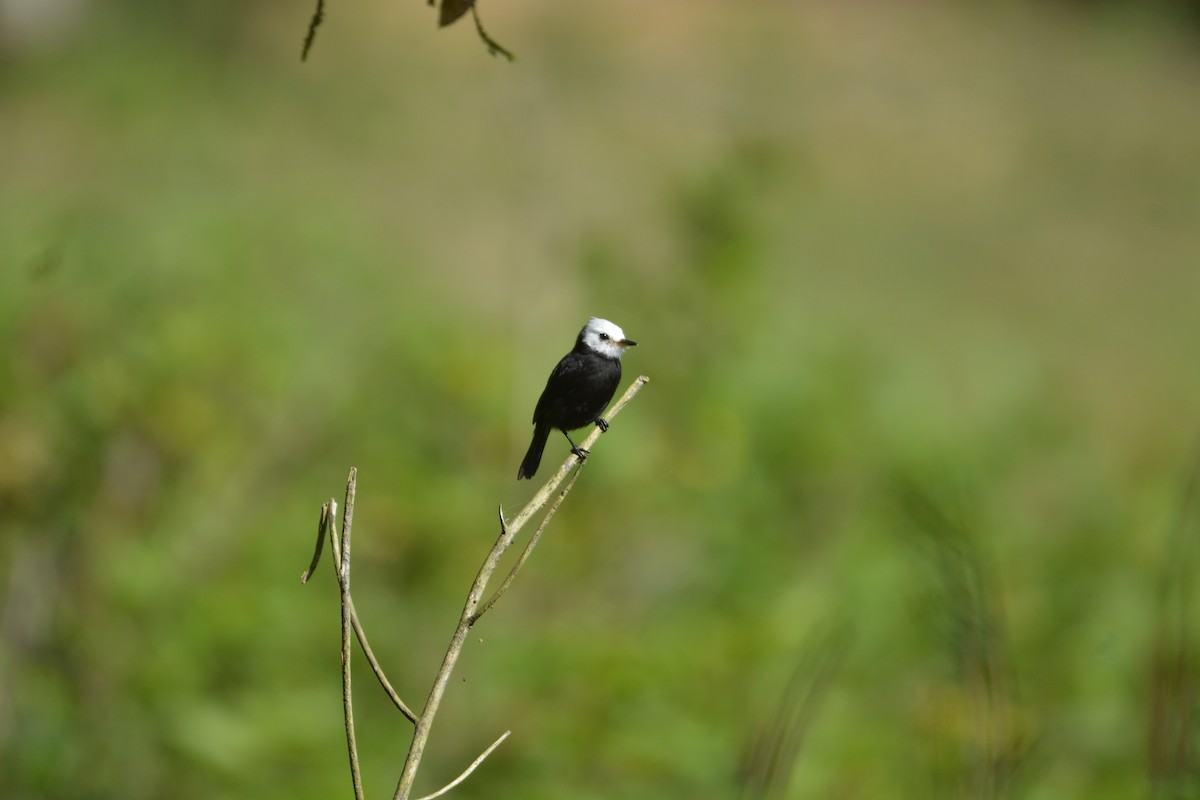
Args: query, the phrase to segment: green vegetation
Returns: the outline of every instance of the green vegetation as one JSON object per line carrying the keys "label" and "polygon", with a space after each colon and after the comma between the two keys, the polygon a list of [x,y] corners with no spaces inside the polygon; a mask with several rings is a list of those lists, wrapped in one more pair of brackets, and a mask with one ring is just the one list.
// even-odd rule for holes
{"label": "green vegetation", "polygon": [[[514,479],[544,377],[589,314],[610,317],[641,343],[625,367],[653,380],[615,425],[515,587],[474,632],[432,735],[419,786],[447,781],[507,727],[515,733],[454,796],[466,798],[982,797],[1063,798],[1196,797],[1198,490],[1186,490],[1199,455],[1200,51],[1177,22],[1109,5],[1088,13],[997,4],[496,4],[488,28],[520,61],[491,60],[466,24],[438,33],[423,3],[334,3],[307,64],[297,59],[309,8],[279,3],[182,4],[176,16],[150,3],[101,4],[67,45],[11,53],[0,74],[0,776],[8,799],[349,797],[339,691],[337,593],[327,565],[302,588],[320,505],[357,465],[355,601],[395,687],[419,708],[494,527],[495,504],[516,508],[532,490]],[[386,796],[396,780],[410,731],[358,663],[359,740],[368,797]]]}

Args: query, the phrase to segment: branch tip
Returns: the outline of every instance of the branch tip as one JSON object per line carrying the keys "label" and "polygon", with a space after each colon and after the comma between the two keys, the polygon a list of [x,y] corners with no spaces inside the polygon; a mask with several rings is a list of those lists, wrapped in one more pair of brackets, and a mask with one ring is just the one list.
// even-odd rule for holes
{"label": "branch tip", "polygon": [[300,580],[302,584],[306,584],[314,572],[319,562],[322,553],[326,528],[329,518],[329,510],[328,503],[322,505],[319,518],[316,543],[315,543],[313,556],[310,562],[308,569],[301,575]]}
{"label": "branch tip", "polygon": [[420,799],[421,800],[432,800],[445,794],[454,788],[467,778],[492,752],[510,736],[511,730],[506,731],[473,762],[453,781],[437,791]]}
{"label": "branch tip", "polygon": [[516,60],[516,55],[503,46],[489,35],[483,27],[477,8],[477,4],[472,2],[470,6],[470,10],[472,14],[478,36],[487,48],[490,55],[495,56],[501,56],[511,63]]}

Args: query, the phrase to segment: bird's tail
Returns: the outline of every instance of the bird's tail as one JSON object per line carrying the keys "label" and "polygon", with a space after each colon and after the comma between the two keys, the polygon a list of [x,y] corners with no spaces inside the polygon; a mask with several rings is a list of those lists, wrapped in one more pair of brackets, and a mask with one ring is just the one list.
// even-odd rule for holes
{"label": "bird's tail", "polygon": [[545,446],[551,429],[549,425],[538,423],[535,427],[532,441],[518,471],[518,480],[523,478],[532,479],[540,464]]}

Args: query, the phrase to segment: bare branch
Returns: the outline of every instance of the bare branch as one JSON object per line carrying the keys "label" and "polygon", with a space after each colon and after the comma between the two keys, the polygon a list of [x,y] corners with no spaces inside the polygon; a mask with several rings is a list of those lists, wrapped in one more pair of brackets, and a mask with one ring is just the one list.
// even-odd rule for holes
{"label": "bare branch", "polygon": [[[578,461],[574,455],[565,462],[520,513],[515,521],[508,523],[500,513],[501,529],[500,535],[485,559],[469,591],[461,616],[436,677],[425,706],[416,723],[413,739],[394,796],[394,800],[408,800],[432,725],[445,690],[481,603],[487,584],[495,570],[501,557],[523,525],[546,503]],[[612,420],[649,380],[646,376],[639,376],[608,413],[608,419]],[[598,427],[583,441],[582,448],[591,447],[603,431]]]}
{"label": "bare branch", "polygon": [[412,789],[432,723],[454,667],[460,655],[470,627],[470,618],[474,613],[481,599],[487,583],[500,558],[512,540],[513,534],[506,526],[502,526],[501,534],[489,552],[471,587],[459,622],[435,679],[424,709],[416,724],[413,739],[394,796],[395,800],[407,800]]}
{"label": "bare branch", "polygon": [[[319,521],[318,538],[309,568],[300,578],[306,583],[319,563],[325,533],[329,538],[341,599],[343,699],[348,752],[356,800],[362,800],[363,794],[353,718],[350,631],[354,632],[377,678],[396,706],[415,726],[413,738],[395,794],[396,800],[408,800],[431,727],[470,628],[506,591],[530,555],[553,516],[578,479],[582,462],[572,455],[535,495],[511,524],[505,519],[502,506],[499,510],[500,534],[481,566],[468,594],[460,619],[421,714],[417,716],[406,706],[389,683],[371,649],[351,598],[350,587],[351,542],[357,471],[352,467],[347,482],[340,542],[336,526],[337,502],[332,498],[323,505]],[[525,523],[547,503],[569,473],[572,477],[558,495],[501,587],[481,606],[485,590],[503,555]],[[462,782],[511,732],[506,732],[454,781],[424,800],[440,797]],[[608,420],[613,419],[649,379],[640,375],[608,413]],[[603,432],[598,427],[581,444],[589,449]]]}
{"label": "bare branch", "polygon": [[339,579],[344,591],[348,594],[352,527],[356,485],[357,469],[352,467],[349,473],[345,496],[345,501],[343,509]]}
{"label": "bare branch", "polygon": [[324,0],[317,0],[314,12],[310,20],[303,43],[301,60],[305,62],[315,39],[317,29],[322,23],[324,19]]}
{"label": "bare branch", "polygon": [[[348,597],[351,623],[357,639],[372,670],[385,692],[400,712],[411,722],[415,724],[417,719],[416,714],[407,706],[388,680],[370,645],[353,603],[352,598]],[[321,555],[327,521],[331,513],[330,504],[334,507],[332,513],[336,515],[336,502],[331,500],[322,507],[318,532],[319,536],[312,561],[308,570],[301,578],[302,582],[306,582],[314,571]],[[336,537],[331,534],[330,538],[335,564],[335,574],[342,561],[341,549]]]}
{"label": "bare branch", "polygon": [[[341,608],[343,701],[348,752],[355,800],[364,800],[356,743],[352,699],[351,668],[351,631],[350,568],[351,538],[356,482],[356,468],[351,468],[347,484],[342,524],[342,536],[340,558],[336,563],[341,597]],[[336,504],[331,501],[330,528],[331,543],[337,539],[332,521],[335,515]]]}
{"label": "bare branch", "polygon": [[471,618],[469,622],[472,626],[486,613],[507,590],[530,555],[548,524],[563,501],[574,485],[586,462],[581,462],[578,469],[574,471],[566,487],[561,491],[525,547],[502,584]]}
{"label": "bare branch", "polygon": [[477,758],[453,781],[441,789],[420,799],[421,800],[433,800],[447,793],[461,783],[511,734],[511,729],[503,734]]}

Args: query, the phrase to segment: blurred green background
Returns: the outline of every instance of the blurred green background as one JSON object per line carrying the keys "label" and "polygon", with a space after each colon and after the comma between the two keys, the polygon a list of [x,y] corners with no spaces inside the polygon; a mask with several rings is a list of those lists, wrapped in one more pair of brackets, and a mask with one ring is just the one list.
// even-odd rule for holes
{"label": "blurred green background", "polygon": [[[589,315],[610,317],[641,343],[624,364],[653,380],[615,424],[512,591],[474,631],[430,740],[417,789],[432,792],[507,728],[515,733],[456,793],[456,797],[589,798],[1198,797],[1195,478],[1200,417],[1200,40],[1175,6],[1110,3],[500,3],[483,7],[489,32],[521,57],[513,66],[488,56],[467,21],[439,33],[422,2],[332,0],[308,63],[297,59],[310,3],[68,3],[60,20],[26,29],[17,0],[7,0],[0,79],[0,767],[5,798],[350,797],[340,705],[337,593],[328,563],[302,588],[319,507],[358,466],[354,586],[359,611],[395,686],[419,709],[478,565],[496,535],[495,505],[517,510],[535,487],[514,480],[544,378]],[[391,796],[411,733],[355,657],[360,741],[368,797]]]}

